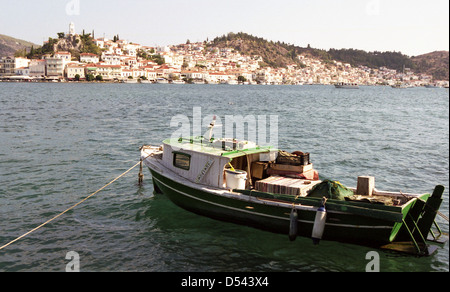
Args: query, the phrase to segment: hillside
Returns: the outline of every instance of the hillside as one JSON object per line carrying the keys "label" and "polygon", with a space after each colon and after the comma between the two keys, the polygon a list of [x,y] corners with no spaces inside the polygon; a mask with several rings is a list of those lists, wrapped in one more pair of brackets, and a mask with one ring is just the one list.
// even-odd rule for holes
{"label": "hillside", "polygon": [[73,59],[79,59],[80,53],[91,53],[99,55],[101,54],[101,49],[93,43],[93,39],[90,34],[74,35],[66,35],[63,33],[58,33],[58,38],[53,38],[49,37],[48,41],[40,48],[32,50],[32,51],[25,55],[30,59],[37,58],[45,54],[52,54],[58,51],[67,51],[71,53]]}
{"label": "hillside", "polygon": [[299,64],[297,57],[296,47],[278,42],[267,41],[267,40],[244,33],[241,32],[236,34],[232,33],[218,37],[217,37],[207,45],[220,48],[230,47],[245,55],[258,55],[262,57],[265,63],[261,66],[284,67],[289,64],[295,63]]}
{"label": "hillside", "polygon": [[424,73],[432,75],[436,80],[449,80],[449,51],[436,51],[430,53],[410,58],[414,64],[415,71],[419,73]]}
{"label": "hillside", "polygon": [[29,52],[31,47],[34,46],[34,47],[38,47],[39,46],[30,42],[18,39],[8,36],[0,34],[0,58],[2,57],[13,56],[18,51],[22,51],[25,49]]}
{"label": "hillside", "polygon": [[239,33],[232,33],[218,37],[208,43],[208,46],[223,47],[231,47],[242,54],[251,55],[260,55],[264,61],[264,65],[275,67],[285,67],[289,64],[301,64],[296,56],[303,55],[320,59],[325,63],[332,63],[333,60],[350,64],[355,67],[360,66],[365,66],[371,68],[385,67],[390,69],[394,69],[401,72],[404,67],[409,68],[418,73],[426,73],[431,75],[438,80],[449,80],[448,70],[449,68],[449,52],[436,52],[411,58],[399,52],[367,52],[362,50],[352,49],[336,49],[324,50],[312,48],[308,45],[306,48],[280,42],[276,42],[270,41],[241,32]]}

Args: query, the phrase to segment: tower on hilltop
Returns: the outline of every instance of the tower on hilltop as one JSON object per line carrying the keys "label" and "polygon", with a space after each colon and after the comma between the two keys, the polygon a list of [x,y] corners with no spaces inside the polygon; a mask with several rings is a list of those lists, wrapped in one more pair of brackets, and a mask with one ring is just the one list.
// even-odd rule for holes
{"label": "tower on hilltop", "polygon": [[75,25],[72,21],[69,26],[69,35],[73,36],[74,34],[75,36]]}

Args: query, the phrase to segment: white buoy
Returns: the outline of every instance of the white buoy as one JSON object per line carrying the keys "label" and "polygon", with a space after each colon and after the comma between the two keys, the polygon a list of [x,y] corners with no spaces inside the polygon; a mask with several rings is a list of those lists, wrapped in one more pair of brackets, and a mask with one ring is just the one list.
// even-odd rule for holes
{"label": "white buoy", "polygon": [[322,238],[325,226],[326,218],[326,211],[325,206],[326,198],[324,198],[320,207],[317,209],[314,223],[312,233],[312,237],[311,235],[314,244],[317,245]]}
{"label": "white buoy", "polygon": [[290,216],[290,222],[289,233],[289,237],[290,241],[294,241],[296,239],[298,231],[298,214],[296,210],[294,209],[292,209]]}

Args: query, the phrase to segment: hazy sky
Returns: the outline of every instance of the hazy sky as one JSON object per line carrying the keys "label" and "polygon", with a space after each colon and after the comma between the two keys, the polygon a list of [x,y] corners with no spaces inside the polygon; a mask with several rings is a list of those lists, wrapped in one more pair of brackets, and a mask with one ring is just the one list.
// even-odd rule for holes
{"label": "hazy sky", "polygon": [[255,0],[61,0],[0,0],[0,33],[39,44],[60,32],[67,32],[71,21],[75,23],[77,33],[95,31],[95,37],[105,36],[111,38],[117,34],[123,39],[149,46],[184,43],[188,39],[192,42],[201,41],[232,32],[244,32],[270,40],[282,41],[304,47],[309,44],[315,48],[327,49],[332,48],[352,48],[370,51],[399,51],[407,55],[412,56],[439,50],[449,50],[449,0],[443,0]]}

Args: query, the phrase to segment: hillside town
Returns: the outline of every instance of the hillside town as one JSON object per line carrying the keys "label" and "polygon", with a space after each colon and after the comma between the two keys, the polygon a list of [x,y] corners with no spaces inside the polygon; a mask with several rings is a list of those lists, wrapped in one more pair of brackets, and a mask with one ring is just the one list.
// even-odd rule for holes
{"label": "hillside town", "polygon": [[[67,51],[57,51],[52,54],[45,54],[39,59],[30,59],[22,57],[3,57],[0,61],[0,81],[50,81],[55,82],[78,81],[92,81],[138,83],[175,83],[216,84],[266,84],[275,85],[288,84],[292,85],[311,84],[335,84],[341,82],[355,83],[363,85],[400,85],[408,87],[423,86],[429,86],[448,87],[449,81],[434,81],[431,75],[421,74],[416,74],[408,68],[404,68],[401,72],[383,67],[375,69],[362,66],[358,67],[353,67],[349,64],[336,61],[325,63],[320,60],[301,55],[297,57],[300,62],[288,65],[284,68],[273,68],[264,64],[261,56],[255,55],[250,56],[241,54],[232,48],[220,48],[212,46],[207,42],[200,42],[192,43],[188,41],[184,44],[156,47],[142,45],[114,37],[114,39],[96,38],[92,40],[100,50],[102,54],[82,53],[77,58]],[[68,36],[76,36],[74,24],[70,23]]]}

